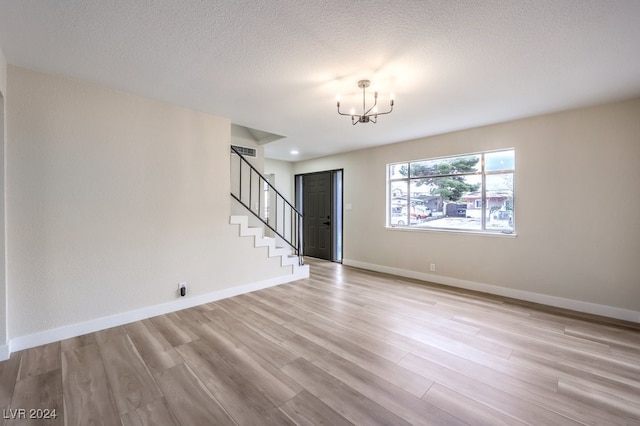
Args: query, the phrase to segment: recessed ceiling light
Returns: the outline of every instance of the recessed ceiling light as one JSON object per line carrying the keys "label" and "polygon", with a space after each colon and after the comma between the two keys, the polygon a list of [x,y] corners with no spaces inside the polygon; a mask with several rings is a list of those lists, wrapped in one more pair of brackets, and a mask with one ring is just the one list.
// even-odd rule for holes
{"label": "recessed ceiling light", "polygon": [[298,155],[299,153],[299,151],[295,150],[291,150],[290,153],[292,155]]}

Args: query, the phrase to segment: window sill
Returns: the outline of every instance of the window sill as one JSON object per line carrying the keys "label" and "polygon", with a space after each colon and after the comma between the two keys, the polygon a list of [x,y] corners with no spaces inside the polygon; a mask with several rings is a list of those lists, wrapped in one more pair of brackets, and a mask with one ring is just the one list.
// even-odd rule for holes
{"label": "window sill", "polygon": [[476,235],[493,237],[504,238],[517,238],[517,232],[509,233],[475,230],[464,230],[441,228],[425,228],[402,226],[390,226],[386,225],[384,229],[391,231],[409,232],[430,233],[441,233],[465,235]]}

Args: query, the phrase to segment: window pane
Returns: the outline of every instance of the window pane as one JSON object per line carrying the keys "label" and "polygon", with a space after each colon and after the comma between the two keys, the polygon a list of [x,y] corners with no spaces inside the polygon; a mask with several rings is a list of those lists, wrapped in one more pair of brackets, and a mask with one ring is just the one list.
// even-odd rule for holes
{"label": "window pane", "polygon": [[400,163],[396,164],[393,164],[389,165],[389,175],[390,179],[407,178],[408,176],[408,163]]}
{"label": "window pane", "polygon": [[410,192],[412,201],[423,199],[427,196],[431,195],[432,186],[429,185],[429,181],[434,179],[412,179],[410,182]]}
{"label": "window pane", "polygon": [[486,178],[486,183],[487,189],[486,194],[487,206],[486,229],[491,230],[509,232],[513,231],[514,218],[513,199],[513,173],[489,175]]}
{"label": "window pane", "polygon": [[390,202],[389,221],[389,225],[394,226],[405,226],[409,225],[408,214],[406,207],[408,203],[408,180],[403,181],[395,181],[390,183]]}
{"label": "window pane", "polygon": [[480,208],[476,208],[476,200],[482,200],[481,189],[482,178],[479,174],[469,176],[451,176],[431,179],[430,190],[431,197],[428,202],[431,212],[431,217],[417,226],[424,227],[469,230],[482,230],[482,211],[480,202]]}
{"label": "window pane", "polygon": [[481,165],[480,160],[480,155],[466,155],[468,156],[441,158],[441,159],[428,160],[410,163],[411,177],[421,177],[458,174],[480,172]]}
{"label": "window pane", "polygon": [[430,160],[426,161],[414,162],[410,163],[410,167],[411,177],[420,177],[425,176],[438,175],[438,165],[440,160]]}
{"label": "window pane", "polygon": [[493,152],[485,154],[485,171],[491,171],[514,170],[514,150],[509,150],[507,151]]}
{"label": "window pane", "polygon": [[468,203],[474,197],[480,197],[481,183],[482,179],[480,175],[473,175],[469,176],[452,176],[436,178],[431,178],[430,195],[435,195],[440,197],[444,203]]}

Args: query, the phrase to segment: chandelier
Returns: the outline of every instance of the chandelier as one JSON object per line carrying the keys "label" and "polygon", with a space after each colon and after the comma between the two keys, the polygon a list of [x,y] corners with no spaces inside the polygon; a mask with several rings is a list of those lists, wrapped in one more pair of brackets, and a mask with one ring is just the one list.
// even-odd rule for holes
{"label": "chandelier", "polygon": [[358,123],[377,123],[377,119],[379,115],[383,115],[391,113],[393,109],[394,103],[393,97],[390,98],[390,110],[383,112],[379,112],[377,108],[378,92],[374,92],[374,104],[367,109],[366,104],[366,93],[365,95],[366,88],[370,86],[370,80],[360,80],[357,84],[362,90],[362,114],[356,114],[355,109],[351,109],[350,113],[345,113],[340,111],[340,100],[339,95],[337,101],[337,110],[339,115],[350,116],[354,126]]}

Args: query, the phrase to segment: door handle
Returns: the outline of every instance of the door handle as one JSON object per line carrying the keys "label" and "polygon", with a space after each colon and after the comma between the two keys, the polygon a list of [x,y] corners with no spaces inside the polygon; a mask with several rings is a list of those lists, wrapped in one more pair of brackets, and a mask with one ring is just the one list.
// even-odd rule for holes
{"label": "door handle", "polygon": [[329,221],[325,222],[322,223],[325,225],[330,226],[331,224],[331,222]]}

